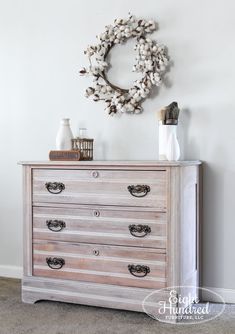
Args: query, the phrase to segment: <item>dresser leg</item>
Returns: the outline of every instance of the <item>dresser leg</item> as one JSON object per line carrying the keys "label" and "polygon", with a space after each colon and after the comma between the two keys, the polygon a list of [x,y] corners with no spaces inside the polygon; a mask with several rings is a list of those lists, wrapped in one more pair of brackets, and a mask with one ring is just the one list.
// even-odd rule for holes
{"label": "dresser leg", "polygon": [[35,292],[29,291],[22,290],[21,299],[23,303],[32,304],[36,303],[36,302],[41,299],[34,293]]}

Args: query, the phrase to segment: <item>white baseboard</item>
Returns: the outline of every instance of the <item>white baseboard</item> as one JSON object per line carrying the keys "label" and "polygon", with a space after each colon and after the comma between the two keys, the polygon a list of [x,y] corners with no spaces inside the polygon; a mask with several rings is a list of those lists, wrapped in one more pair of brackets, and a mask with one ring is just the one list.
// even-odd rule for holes
{"label": "white baseboard", "polygon": [[[23,268],[19,266],[8,266],[0,265],[0,277],[17,278],[21,279],[23,276]],[[204,288],[216,293],[222,297],[226,303],[235,303],[235,289],[218,288],[212,287],[204,287]],[[203,302],[204,301],[217,302],[221,302],[221,299],[214,294],[211,294],[205,290],[203,290],[202,295]]]}
{"label": "white baseboard", "polygon": [[19,266],[13,266],[5,265],[7,266],[1,265],[0,266],[0,277],[17,278],[21,279],[23,276],[23,268]]}
{"label": "white baseboard", "polygon": [[235,303],[235,289],[218,288],[212,287],[204,287],[204,288],[216,293],[214,294],[207,292],[209,291],[203,290],[202,291],[202,297],[203,301],[217,302],[221,302],[221,299],[215,295],[217,294],[220,296],[223,298],[226,303]]}

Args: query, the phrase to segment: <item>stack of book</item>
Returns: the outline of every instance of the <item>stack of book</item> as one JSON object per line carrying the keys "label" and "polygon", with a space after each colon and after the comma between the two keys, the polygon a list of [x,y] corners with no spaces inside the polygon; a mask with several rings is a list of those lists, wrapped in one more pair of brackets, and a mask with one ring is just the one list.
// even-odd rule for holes
{"label": "stack of book", "polygon": [[80,150],[51,150],[49,153],[49,159],[52,161],[77,161],[81,160],[81,157]]}

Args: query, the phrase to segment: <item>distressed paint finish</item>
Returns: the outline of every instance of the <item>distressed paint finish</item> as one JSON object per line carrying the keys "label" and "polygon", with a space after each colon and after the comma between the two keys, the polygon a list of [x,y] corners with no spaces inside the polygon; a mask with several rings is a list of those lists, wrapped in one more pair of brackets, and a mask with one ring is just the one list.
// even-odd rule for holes
{"label": "distressed paint finish", "polygon": [[[138,311],[142,311],[142,300],[154,289],[176,285],[192,285],[190,292],[196,296],[196,288],[199,283],[199,238],[200,195],[199,178],[200,162],[126,161],[98,161],[84,162],[22,162],[24,179],[24,277],[22,283],[22,298],[24,302],[32,303],[40,299],[48,299]],[[151,192],[141,198],[134,197],[127,191],[127,185],[145,184],[151,186]],[[127,264],[139,264],[148,266],[151,270],[144,278],[134,277],[128,270]],[[149,226],[152,231],[142,238],[131,235],[129,229],[130,224],[140,224]],[[45,188],[45,182],[63,182],[68,194],[50,194]],[[50,269],[46,262],[47,257],[64,257],[65,264],[60,270]],[[46,220],[63,220],[67,226],[57,233],[47,229]],[[183,295],[189,293],[188,289],[181,288],[177,291]],[[98,255],[94,252],[98,250]]]}

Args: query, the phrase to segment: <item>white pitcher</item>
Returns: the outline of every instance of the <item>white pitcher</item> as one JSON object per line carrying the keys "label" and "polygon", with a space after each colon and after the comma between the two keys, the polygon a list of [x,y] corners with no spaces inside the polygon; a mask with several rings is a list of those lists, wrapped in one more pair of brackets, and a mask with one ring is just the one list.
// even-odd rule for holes
{"label": "white pitcher", "polygon": [[57,134],[56,139],[56,149],[59,150],[71,150],[72,148],[72,143],[73,135],[70,126],[70,119],[66,118],[65,118],[61,120],[60,127]]}

